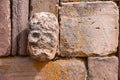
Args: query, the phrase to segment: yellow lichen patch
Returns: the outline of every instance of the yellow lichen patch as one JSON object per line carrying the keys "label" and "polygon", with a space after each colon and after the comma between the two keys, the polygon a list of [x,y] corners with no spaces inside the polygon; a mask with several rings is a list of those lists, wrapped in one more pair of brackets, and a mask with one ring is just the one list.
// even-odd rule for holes
{"label": "yellow lichen patch", "polygon": [[72,55],[75,56],[86,57],[87,56],[84,52],[80,51],[75,51],[77,52],[73,52]]}
{"label": "yellow lichen patch", "polygon": [[39,71],[48,63],[50,63],[46,61],[42,62],[37,61],[33,61],[33,66],[37,69],[35,70]]}
{"label": "yellow lichen patch", "polygon": [[0,60],[6,60],[11,59],[11,57],[1,57]]}
{"label": "yellow lichen patch", "polygon": [[[68,74],[67,73],[66,69],[64,70],[61,70],[61,67],[59,63],[61,62],[58,61],[51,61],[45,65],[40,71],[38,75],[37,76],[36,75],[37,79],[46,80],[61,80],[62,73],[60,72],[63,71],[64,74]],[[65,79],[63,80],[69,80],[67,76],[68,75],[63,75],[66,77],[62,77]],[[38,67],[38,66],[37,65],[37,67]]]}
{"label": "yellow lichen patch", "polygon": [[4,65],[6,64],[2,65],[1,64],[0,69],[2,69],[7,70],[9,67],[9,65]]}

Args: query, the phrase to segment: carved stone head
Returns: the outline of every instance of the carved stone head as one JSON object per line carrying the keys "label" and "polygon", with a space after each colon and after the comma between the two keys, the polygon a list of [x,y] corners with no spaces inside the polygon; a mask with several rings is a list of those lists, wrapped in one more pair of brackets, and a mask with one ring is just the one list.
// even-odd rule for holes
{"label": "carved stone head", "polygon": [[31,56],[36,59],[42,61],[50,60],[54,58],[56,53],[59,40],[58,38],[59,32],[59,28],[58,21],[55,15],[51,13],[47,12],[40,12],[42,13],[37,13],[33,14],[33,15],[30,19],[30,31],[28,37],[28,47],[30,55]]}

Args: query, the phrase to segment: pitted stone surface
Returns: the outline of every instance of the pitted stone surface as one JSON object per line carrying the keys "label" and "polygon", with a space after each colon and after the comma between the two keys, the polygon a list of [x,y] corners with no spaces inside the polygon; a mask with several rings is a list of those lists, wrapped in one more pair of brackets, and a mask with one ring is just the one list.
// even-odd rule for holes
{"label": "pitted stone surface", "polygon": [[88,60],[88,64],[89,78],[88,76],[89,80],[118,80],[118,58],[114,56],[112,57],[89,57]]}
{"label": "pitted stone surface", "polygon": [[110,1],[100,1],[96,2],[76,2],[62,3],[62,6],[60,12],[60,16],[61,20],[60,25],[60,50],[61,56],[81,56],[85,57],[86,56],[104,56],[115,53],[117,51],[118,43],[119,26],[118,22],[119,16],[119,11],[117,6],[114,2]]}
{"label": "pitted stone surface", "polygon": [[59,27],[57,19],[54,14],[46,12],[42,12],[40,13],[36,13],[31,17],[30,22],[30,32],[28,36],[28,46],[30,54],[32,57],[42,61],[49,60],[53,59],[55,56],[59,40],[58,39],[59,31]]}

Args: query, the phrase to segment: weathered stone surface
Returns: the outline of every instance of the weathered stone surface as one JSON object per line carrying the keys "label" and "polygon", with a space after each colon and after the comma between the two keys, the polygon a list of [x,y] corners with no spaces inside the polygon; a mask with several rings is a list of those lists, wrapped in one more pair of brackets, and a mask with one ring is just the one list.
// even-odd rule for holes
{"label": "weathered stone surface", "polygon": [[47,65],[47,66],[44,67],[38,75],[37,77],[36,75],[37,80],[86,80],[87,76],[86,67],[85,69],[85,64],[80,60],[59,60],[51,63],[50,61]]}
{"label": "weathered stone surface", "polygon": [[8,0],[0,0],[0,56],[8,56],[10,53],[11,44],[10,46],[11,37],[10,39],[11,36],[11,28],[10,24],[11,26],[10,21],[10,9],[9,4],[10,6],[10,1]]}
{"label": "weathered stone surface", "polygon": [[32,61],[27,57],[22,58],[24,57],[14,57],[12,58],[4,58],[6,59],[0,58],[0,80],[28,80],[26,79],[31,80],[35,80],[35,76],[36,76],[38,72],[37,72],[36,68],[34,68]]}
{"label": "weathered stone surface", "polygon": [[61,15],[60,16],[61,20],[60,25],[60,50],[61,56],[82,56],[105,56],[116,52],[118,45],[118,41],[119,27],[118,22],[119,16],[119,12],[118,8],[114,2],[110,1],[102,1],[104,2],[98,1],[100,2],[79,2],[63,3],[60,11]]}
{"label": "weathered stone surface", "polygon": [[54,58],[57,51],[57,47],[59,42],[58,35],[59,37],[59,27],[57,19],[55,15],[51,13],[47,12],[42,12],[40,13],[36,13],[31,17],[30,22],[30,32],[28,36],[28,46],[30,54],[33,58],[43,61],[48,60],[50,60]]}
{"label": "weathered stone surface", "polygon": [[88,76],[89,80],[118,80],[118,58],[113,56],[114,57],[92,57],[88,58],[88,64],[89,78]]}
{"label": "weathered stone surface", "polygon": [[29,0],[12,0],[12,55],[14,55],[18,53],[20,55],[26,55],[27,53],[27,36],[28,22],[29,7]]}
{"label": "weathered stone surface", "polygon": [[84,62],[81,60],[60,60],[48,62],[41,62],[33,61],[27,57],[12,57],[14,58],[2,59],[0,57],[0,80],[86,80],[86,70]]}
{"label": "weathered stone surface", "polygon": [[58,3],[58,0],[31,0],[30,3],[30,15],[33,15],[35,13],[45,12],[49,12],[53,13],[57,16],[58,15],[57,11],[58,12],[56,4]]}

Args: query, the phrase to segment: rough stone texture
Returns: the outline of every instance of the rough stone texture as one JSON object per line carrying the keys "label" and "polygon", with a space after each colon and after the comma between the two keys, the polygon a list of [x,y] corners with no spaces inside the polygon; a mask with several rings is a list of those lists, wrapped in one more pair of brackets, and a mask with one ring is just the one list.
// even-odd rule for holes
{"label": "rough stone texture", "polygon": [[11,58],[7,58],[7,59],[0,58],[0,80],[86,80],[86,69],[83,61],[81,60],[60,60],[48,62],[41,62],[33,61],[33,60],[28,58],[28,57],[15,57]]}
{"label": "rough stone texture", "polygon": [[88,64],[89,78],[88,76],[89,80],[118,80],[118,58],[113,56],[114,57],[92,57],[88,58]]}
{"label": "rough stone texture", "polygon": [[118,8],[114,2],[110,1],[102,1],[104,2],[99,1],[97,2],[85,2],[87,3],[81,2],[76,2],[66,3],[62,3],[62,6],[60,12],[61,15],[60,16],[61,20],[60,25],[60,50],[61,56],[82,56],[104,56],[115,53],[117,49],[118,45],[119,23],[118,25],[119,13],[117,12],[119,12]]}
{"label": "rough stone texture", "polygon": [[51,63],[50,61],[47,65],[47,66],[44,67],[38,75],[37,77],[36,75],[37,80],[86,80],[87,74],[86,69],[84,63],[80,60],[59,60]]}
{"label": "rough stone texture", "polygon": [[21,57],[17,58],[19,57],[14,57],[12,58],[0,58],[0,80],[35,80],[35,76],[36,76],[38,72],[37,72],[36,68],[34,68],[32,61],[27,57],[23,57],[25,58]]}
{"label": "rough stone texture", "polygon": [[27,53],[27,36],[28,22],[29,7],[29,0],[12,0],[12,55],[14,55],[18,53],[20,55],[26,55]]}
{"label": "rough stone texture", "polygon": [[11,38],[10,40],[11,35],[10,31],[11,33],[11,28],[10,24],[11,26],[10,21],[10,9],[9,4],[10,6],[10,1],[8,0],[0,0],[0,56],[8,56],[10,54],[10,50],[11,46],[10,44]]}
{"label": "rough stone texture", "polygon": [[57,6],[58,0],[31,0],[30,3],[30,15],[33,15],[35,13],[45,12],[49,12],[53,13],[57,16],[58,15],[57,11],[58,12],[57,8],[56,4]]}
{"label": "rough stone texture", "polygon": [[30,54],[33,58],[43,61],[48,60],[50,60],[54,58],[56,53],[57,53],[57,48],[59,41],[59,27],[57,19],[55,15],[51,13],[47,12],[40,12],[42,13],[37,13],[33,14],[33,15],[30,20],[30,32],[28,36],[28,46]]}

